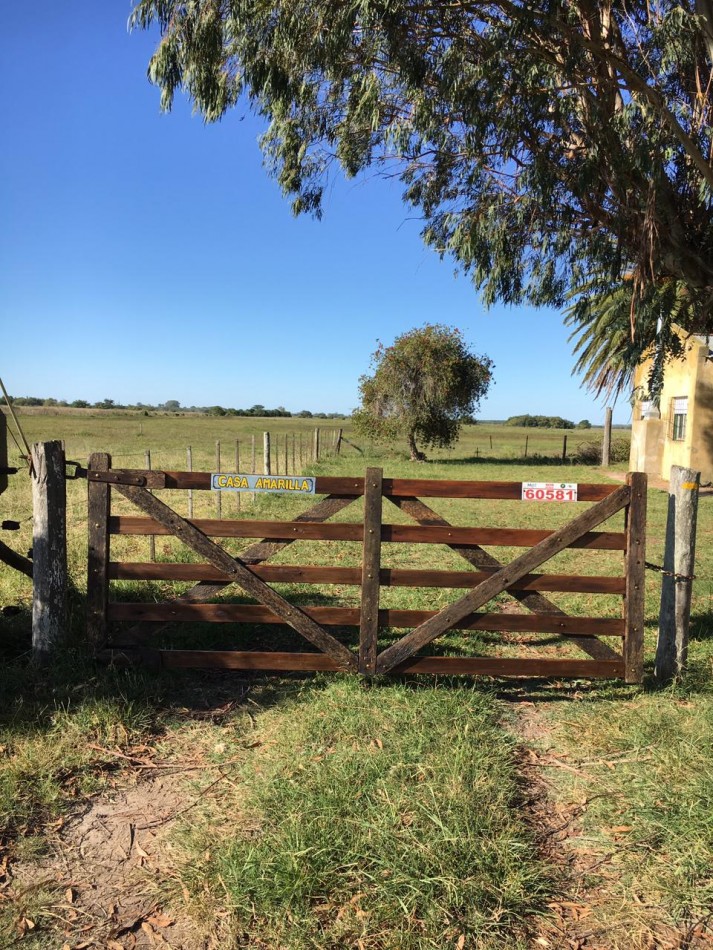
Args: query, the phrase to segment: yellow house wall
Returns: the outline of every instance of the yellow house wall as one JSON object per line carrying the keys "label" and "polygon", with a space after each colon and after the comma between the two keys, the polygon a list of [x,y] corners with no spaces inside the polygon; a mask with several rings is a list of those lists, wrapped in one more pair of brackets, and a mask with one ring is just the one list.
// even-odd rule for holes
{"label": "yellow house wall", "polygon": [[[672,464],[687,467],[700,471],[703,482],[713,480],[713,361],[708,359],[709,347],[695,339],[686,342],[684,358],[672,361],[666,366],[663,391],[660,404],[661,422],[641,420],[641,403],[635,403],[632,426],[632,446],[630,462],[632,469],[648,472],[668,479]],[[688,396],[688,414],[685,439],[677,442],[671,438],[673,425],[672,412],[672,399]],[[652,362],[648,361],[637,368],[635,375],[635,387],[645,388]]]}

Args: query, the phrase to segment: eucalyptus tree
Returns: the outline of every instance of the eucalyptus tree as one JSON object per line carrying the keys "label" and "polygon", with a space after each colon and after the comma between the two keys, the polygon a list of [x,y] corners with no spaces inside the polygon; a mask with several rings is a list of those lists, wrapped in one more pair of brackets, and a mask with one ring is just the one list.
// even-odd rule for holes
{"label": "eucalyptus tree", "polygon": [[657,289],[666,286],[678,302],[677,322],[690,332],[713,331],[713,183],[711,103],[713,48],[713,0],[432,0],[137,0],[130,22],[137,28],[158,24],[162,35],[149,65],[149,77],[160,87],[162,108],[170,109],[176,92],[184,91],[208,122],[220,119],[243,99],[267,120],[262,142],[267,165],[296,211],[320,215],[325,183],[338,166],[350,177],[370,168],[401,178],[405,200],[422,214],[424,241],[467,272],[485,300],[560,306],[594,273],[607,293],[630,277],[629,360],[642,351],[641,327],[650,342],[661,314]]}
{"label": "eucalyptus tree", "polygon": [[362,376],[359,385],[361,404],[352,417],[356,431],[378,441],[391,441],[402,436],[407,440],[411,461],[425,461],[425,456],[416,441],[427,446],[449,447],[457,440],[462,423],[470,420],[481,399],[485,396],[492,380],[493,362],[486,356],[478,356],[470,351],[458,329],[436,324],[427,324],[401,335],[387,348],[381,342],[372,357],[372,374]]}

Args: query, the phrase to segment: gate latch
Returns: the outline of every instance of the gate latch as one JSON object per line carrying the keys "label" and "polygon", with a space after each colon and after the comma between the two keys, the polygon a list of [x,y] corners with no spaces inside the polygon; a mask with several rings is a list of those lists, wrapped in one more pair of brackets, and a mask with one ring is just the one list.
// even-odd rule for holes
{"label": "gate latch", "polygon": [[165,473],[156,471],[142,473],[133,471],[113,470],[104,471],[98,470],[88,470],[86,474],[88,481],[110,484],[157,488],[165,487]]}

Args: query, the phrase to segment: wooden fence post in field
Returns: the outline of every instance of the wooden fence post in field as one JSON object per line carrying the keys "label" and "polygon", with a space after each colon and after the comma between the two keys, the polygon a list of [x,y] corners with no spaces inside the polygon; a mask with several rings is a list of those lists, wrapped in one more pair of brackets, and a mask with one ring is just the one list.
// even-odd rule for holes
{"label": "wooden fence post in field", "polygon": [[[149,556],[151,561],[155,563],[155,536],[151,535],[149,537]],[[151,452],[148,448],[145,453],[145,465],[147,470],[151,471],[152,466],[151,459]]]}
{"label": "wooden fence post in field", "polygon": [[[240,473],[240,442],[236,438],[235,453],[235,473]],[[241,493],[236,491],[236,506],[238,511],[240,511],[241,505]]]}
{"label": "wooden fence post in field", "polygon": [[[216,516],[220,519],[222,515],[222,495],[221,491],[215,491],[216,503]],[[216,472],[221,472],[221,445],[219,440],[215,442],[216,457]]]}
{"label": "wooden fence post in field", "polygon": [[285,433],[284,452],[285,470],[284,474],[289,474],[289,463],[288,459],[289,447],[289,435]]}
{"label": "wooden fence post in field", "polygon": [[668,510],[663,568],[659,630],[655,664],[655,677],[663,683],[679,678],[684,671],[687,660],[690,614],[695,555],[697,514],[700,478],[700,472],[678,466],[672,466],[670,476]]}
{"label": "wooden fence post in field", "polygon": [[296,458],[295,443],[295,435],[293,432],[292,437],[292,444],[291,448],[292,462],[293,473],[296,474],[297,472]]}
{"label": "wooden fence post in field", "polygon": [[343,429],[338,427],[335,448],[335,453],[338,457],[340,454],[341,446],[343,435]]}
{"label": "wooden fence post in field", "polygon": [[303,464],[304,464],[303,457],[303,439],[301,431],[299,437],[299,454],[300,472],[302,472]]}
{"label": "wooden fence post in field", "polygon": [[[90,647],[95,650],[105,644],[107,631],[109,543],[110,487],[108,483],[88,481],[88,526],[87,635]],[[92,453],[88,461],[88,470],[105,471],[111,468],[111,456],[105,453]]]}
{"label": "wooden fence post in field", "polygon": [[377,644],[379,621],[381,529],[382,513],[382,495],[383,473],[380,468],[367,468],[364,485],[364,520],[359,649],[359,673],[371,675],[376,672]]}
{"label": "wooden fence post in field", "polygon": [[640,683],[643,676],[643,646],[645,606],[645,552],[647,493],[647,475],[639,472],[630,472],[626,478],[631,490],[630,503],[626,510],[625,521],[626,548],[625,555],[625,576],[626,590],[624,602],[625,632],[624,652],[625,666],[625,678],[627,683]]}
{"label": "wooden fence post in field", "polygon": [[528,454],[528,444],[529,436],[526,435],[524,457],[527,458]]}
{"label": "wooden fence post in field", "polygon": [[[193,519],[193,490],[188,488],[188,518]],[[192,446],[187,446],[187,470],[191,473],[193,469],[192,460]]]}
{"label": "wooden fence post in field", "polygon": [[562,459],[564,461],[566,460],[567,454],[567,435],[565,434],[563,438]]}
{"label": "wooden fence post in field", "polygon": [[[251,437],[251,473],[256,475],[256,438],[254,434]],[[254,491],[252,494],[252,501],[254,505],[256,501],[256,494]]]}
{"label": "wooden fence post in field", "polygon": [[320,430],[318,426],[314,431],[313,442],[313,461],[316,462],[319,460],[320,454]]}
{"label": "wooden fence post in field", "polygon": [[263,434],[263,473],[267,475],[271,474],[270,442],[270,433],[266,430]]}
{"label": "wooden fence post in field", "polygon": [[612,409],[607,406],[605,414],[605,419],[602,449],[602,458],[601,463],[603,467],[608,467],[610,464],[612,427]]}
{"label": "wooden fence post in field", "polygon": [[64,453],[59,440],[33,444],[31,449],[33,513],[33,578],[32,639],[33,657],[41,663],[48,660],[54,648],[66,639],[67,560],[66,555],[66,493]]}
{"label": "wooden fence post in field", "polygon": [[7,421],[4,412],[0,409],[0,494],[8,488],[8,474],[7,469],[9,464],[8,460],[7,443]]}

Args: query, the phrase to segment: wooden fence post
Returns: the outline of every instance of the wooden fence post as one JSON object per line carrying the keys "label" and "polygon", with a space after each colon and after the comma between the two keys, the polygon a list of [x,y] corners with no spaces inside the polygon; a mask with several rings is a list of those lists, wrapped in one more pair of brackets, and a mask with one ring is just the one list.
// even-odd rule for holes
{"label": "wooden fence post", "polygon": [[[256,475],[256,438],[254,434],[251,437],[251,473]],[[256,499],[256,494],[254,491],[252,494],[252,502],[254,506]]]}
{"label": "wooden fence post", "polygon": [[320,430],[318,426],[314,431],[313,442],[313,461],[316,462],[319,460],[320,454]]}
{"label": "wooden fence post", "polygon": [[567,453],[567,435],[565,434],[563,438],[562,459],[564,461],[566,461]]}
{"label": "wooden fence post", "polygon": [[[240,441],[236,439],[235,452],[235,472],[240,474]],[[236,507],[239,512],[241,508],[241,494],[239,491],[235,493],[236,497]]]}
{"label": "wooden fence post", "polygon": [[[188,518],[193,519],[193,489],[188,489]],[[193,471],[192,456],[192,446],[187,446],[187,469],[190,473]]]}
{"label": "wooden fence post", "polygon": [[338,457],[340,454],[341,446],[343,435],[343,428],[338,428],[337,432],[337,436],[335,446],[335,453]]}
{"label": "wooden fence post", "polygon": [[8,488],[8,474],[7,470],[8,466],[7,435],[7,420],[4,412],[0,408],[0,494]]}
{"label": "wooden fence post", "polygon": [[607,406],[605,414],[605,421],[602,448],[602,458],[601,463],[603,467],[608,467],[610,464],[611,442],[612,428],[612,408]]}
{"label": "wooden fence post", "polygon": [[[152,563],[156,561],[155,553],[155,535],[149,535],[149,557]],[[151,452],[148,448],[145,452],[145,464],[148,471],[152,470]]]}
{"label": "wooden fence post", "polygon": [[624,647],[625,677],[627,683],[640,683],[643,676],[643,648],[645,593],[645,543],[647,500],[647,477],[645,473],[632,472],[627,475],[627,483],[631,488],[630,502],[626,510],[625,521],[626,548],[625,555],[625,579],[626,589],[624,603],[625,635]]}
{"label": "wooden fence post", "polygon": [[359,673],[373,675],[376,670],[378,627],[379,623],[380,565],[382,505],[382,489],[383,471],[379,468],[367,468],[364,485],[364,516],[360,622],[359,661]]}
{"label": "wooden fence post", "polygon": [[[109,541],[110,485],[106,483],[88,481],[88,551],[87,608],[87,636],[90,645],[95,651],[103,646],[107,638],[108,572],[110,550]],[[111,468],[111,456],[105,453],[92,453],[88,461],[88,470],[106,471]]]}
{"label": "wooden fence post", "polygon": [[263,474],[271,475],[270,441],[270,433],[266,430],[263,434]]}
{"label": "wooden fence post", "polygon": [[[222,491],[215,491],[216,507],[216,516],[219,520],[222,516]],[[218,439],[215,444],[216,457],[215,455],[216,472],[221,472],[221,444]]]}
{"label": "wooden fence post", "polygon": [[32,468],[33,528],[33,577],[32,640],[33,658],[41,663],[48,661],[54,648],[66,640],[67,559],[66,554],[66,493],[64,453],[59,440],[34,444],[31,449]]}
{"label": "wooden fence post", "polygon": [[659,630],[655,664],[655,677],[663,683],[679,678],[684,671],[687,660],[690,615],[695,553],[697,514],[700,478],[700,472],[678,466],[672,466],[670,474],[668,511],[663,568]]}

